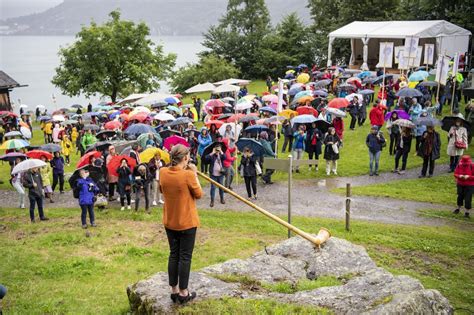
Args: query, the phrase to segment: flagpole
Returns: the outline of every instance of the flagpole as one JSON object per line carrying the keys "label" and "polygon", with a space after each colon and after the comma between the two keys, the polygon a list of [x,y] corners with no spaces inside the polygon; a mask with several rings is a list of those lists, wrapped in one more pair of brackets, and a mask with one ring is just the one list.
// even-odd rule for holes
{"label": "flagpole", "polygon": [[454,59],[452,73],[453,86],[451,98],[451,115],[453,115],[453,110],[455,94],[456,84],[456,78],[458,69],[459,56],[457,52],[454,57]]}

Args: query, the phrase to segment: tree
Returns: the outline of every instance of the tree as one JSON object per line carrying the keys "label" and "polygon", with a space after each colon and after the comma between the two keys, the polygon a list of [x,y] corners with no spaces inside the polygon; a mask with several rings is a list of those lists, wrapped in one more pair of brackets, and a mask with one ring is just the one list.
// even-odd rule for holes
{"label": "tree", "polygon": [[237,66],[245,77],[254,78],[264,75],[264,69],[257,67],[258,62],[261,58],[262,48],[264,38],[270,33],[270,26],[269,13],[264,0],[229,0],[226,14],[219,21],[218,26],[212,26],[204,36],[203,46],[207,47],[211,52],[232,62]]}
{"label": "tree", "polygon": [[143,22],[136,24],[130,21],[120,20],[120,11],[113,11],[108,15],[112,18],[101,26],[93,22],[89,27],[83,27],[76,37],[76,41],[71,46],[61,49],[59,53],[61,62],[52,81],[54,85],[60,88],[66,94],[73,97],[82,94],[88,96],[98,94],[109,96],[114,103],[118,97],[122,97],[134,92],[154,91],[160,86],[159,81],[167,78],[175,64],[176,56],[172,54],[164,54],[162,46],[154,44],[148,37],[150,33],[148,26]]}
{"label": "tree", "polygon": [[187,89],[199,83],[212,82],[220,81],[231,77],[235,77],[240,74],[239,70],[232,64],[228,61],[213,54],[208,54],[206,55],[201,55],[199,62],[196,64],[191,64],[189,63],[185,66],[180,68],[173,77],[171,84],[175,92],[183,93]]}

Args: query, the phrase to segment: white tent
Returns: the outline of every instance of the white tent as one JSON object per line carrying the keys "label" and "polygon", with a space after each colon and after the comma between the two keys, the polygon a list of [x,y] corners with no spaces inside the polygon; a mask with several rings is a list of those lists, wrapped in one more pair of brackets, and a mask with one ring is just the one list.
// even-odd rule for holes
{"label": "white tent", "polygon": [[420,37],[419,46],[429,43],[435,44],[435,56],[439,54],[446,54],[453,57],[455,53],[464,53],[468,51],[469,43],[469,39],[471,32],[447,21],[441,20],[428,20],[426,21],[376,21],[366,22],[356,21],[346,25],[334,31],[329,34],[328,57],[328,66],[332,65],[331,55],[332,53],[332,44],[336,38],[351,39],[351,51],[350,66],[354,66],[358,60],[362,62],[361,69],[366,70],[369,68],[369,63],[374,64],[378,61],[379,43],[385,41],[394,42],[394,46],[402,46],[406,37]]}
{"label": "white tent", "polygon": [[149,95],[139,99],[138,100],[133,102],[134,104],[142,106],[149,106],[156,103],[160,102],[164,102],[164,99],[172,95],[160,93],[151,93]]}
{"label": "white tent", "polygon": [[227,84],[223,84],[225,85],[221,85],[214,89],[213,92],[215,94],[231,92],[235,93],[239,92],[240,88],[239,86]]}
{"label": "white tent", "polygon": [[140,93],[138,94],[132,94],[130,95],[118,102],[117,103],[116,105],[121,105],[132,102],[136,101],[149,95],[149,94]]}
{"label": "white tent", "polygon": [[252,81],[248,80],[231,78],[229,79],[228,79],[213,83],[216,85],[236,85],[234,84],[241,85],[247,85]]}
{"label": "white tent", "polygon": [[186,90],[185,93],[189,94],[193,93],[208,92],[213,91],[216,87],[215,85],[209,82],[205,82],[207,83],[199,84],[198,84]]}

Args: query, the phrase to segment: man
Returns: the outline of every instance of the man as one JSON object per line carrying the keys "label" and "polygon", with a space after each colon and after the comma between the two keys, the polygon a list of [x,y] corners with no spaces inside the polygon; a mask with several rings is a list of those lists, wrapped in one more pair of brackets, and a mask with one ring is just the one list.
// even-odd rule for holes
{"label": "man", "polygon": [[41,176],[38,168],[33,168],[25,173],[23,178],[22,183],[24,187],[29,189],[28,197],[30,202],[30,218],[32,223],[35,223],[35,217],[34,213],[35,207],[37,203],[39,216],[41,221],[50,220],[44,215],[43,208],[43,184]]}
{"label": "man", "polygon": [[377,102],[371,110],[369,116],[370,121],[372,126],[376,126],[379,130],[383,125],[384,121],[384,114],[383,110],[382,105]]}
{"label": "man", "polygon": [[201,107],[202,103],[200,98],[198,97],[197,99],[194,95],[193,99],[193,103],[196,110],[197,114],[198,115],[197,120],[200,120],[201,112]]}
{"label": "man", "polygon": [[272,76],[267,76],[266,83],[266,87],[267,85],[268,92],[271,92],[272,84],[273,86],[273,81],[271,77]]}
{"label": "man", "polygon": [[[423,158],[423,164],[421,174],[418,178],[425,178],[428,170],[428,177],[432,177],[434,170],[435,160],[440,158],[440,150],[441,146],[440,135],[435,131],[433,126],[427,126],[427,130],[423,134],[421,140],[420,146],[418,151],[418,155]],[[427,169],[429,165],[429,170]]]}
{"label": "man", "polygon": [[359,111],[359,104],[358,97],[356,96],[354,96],[352,100],[347,107],[348,110],[351,117],[350,128],[350,130],[354,130],[356,124]]}
{"label": "man", "polygon": [[369,165],[370,171],[369,175],[371,176],[376,175],[374,176],[379,176],[378,170],[379,168],[379,162],[382,149],[385,143],[385,140],[381,132],[379,132],[377,126],[371,126],[371,130],[366,139],[366,144],[369,150],[369,156],[370,160]]}
{"label": "man", "polygon": [[95,144],[97,141],[96,137],[92,134],[91,130],[87,130],[81,140],[81,144],[84,151],[86,151],[88,146]]}
{"label": "man", "polygon": [[412,104],[409,110],[410,120],[412,121],[416,121],[420,116],[423,109],[421,105],[418,102],[417,98],[412,98]]}
{"label": "man", "polygon": [[[263,165],[263,157],[271,157],[276,158],[276,154],[273,152],[273,148],[268,140],[268,133],[264,131],[260,133],[260,137],[259,141],[262,146],[263,146],[264,150],[264,154],[260,162],[261,165]],[[274,184],[271,180],[271,176],[274,172],[274,170],[272,169],[266,169],[264,175],[263,173],[262,178],[265,184]]]}

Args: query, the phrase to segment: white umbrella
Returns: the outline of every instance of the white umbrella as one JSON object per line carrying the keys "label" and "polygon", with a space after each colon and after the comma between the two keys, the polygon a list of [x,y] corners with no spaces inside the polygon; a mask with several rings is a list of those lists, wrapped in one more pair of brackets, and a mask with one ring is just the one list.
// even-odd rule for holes
{"label": "white umbrella", "polygon": [[28,105],[24,104],[22,104],[18,107],[23,108],[28,108]]}
{"label": "white umbrella", "polygon": [[13,175],[27,171],[33,168],[37,168],[41,167],[46,166],[46,163],[41,160],[37,159],[28,159],[17,164],[13,169],[11,174]]}
{"label": "white umbrella", "polygon": [[52,120],[55,121],[61,122],[65,121],[65,117],[61,115],[53,115]]}
{"label": "white umbrella", "polygon": [[139,93],[135,93],[130,95],[118,102],[117,103],[116,105],[122,105],[128,103],[133,102],[148,96],[150,94]]}
{"label": "white umbrella", "polygon": [[221,99],[225,102],[228,102],[233,101],[231,102],[235,101],[235,99],[231,97],[226,97]]}
{"label": "white umbrella", "polygon": [[232,131],[237,138],[238,138],[241,132],[242,128],[243,127],[239,124],[231,123],[225,123],[218,130],[221,135],[224,136],[227,126],[231,126],[232,130]]}
{"label": "white umbrella", "polygon": [[40,108],[44,109],[45,107],[46,106],[40,104],[36,106],[36,108]]}
{"label": "white umbrella", "polygon": [[215,89],[213,91],[214,94],[224,93],[231,92],[236,92],[240,91],[240,87],[235,85],[225,84],[219,86]]}
{"label": "white umbrella", "polygon": [[251,82],[250,80],[246,80],[240,79],[239,79],[232,78],[228,79],[213,83],[216,85],[231,85],[235,84],[242,85],[247,85]]}
{"label": "white umbrella", "polygon": [[358,98],[358,100],[362,101],[363,99],[363,95],[355,93],[353,93],[344,97],[350,102],[352,101],[355,96],[359,97]]}
{"label": "white umbrella", "polygon": [[339,109],[328,107],[326,108],[326,112],[327,112],[334,116],[341,117],[345,117],[346,115],[347,114],[343,111]]}
{"label": "white umbrella", "polygon": [[176,118],[172,115],[168,113],[161,111],[161,112],[154,116],[153,119],[163,121],[174,121]]}
{"label": "white umbrella", "polygon": [[32,135],[30,129],[26,127],[22,126],[20,129],[20,131],[24,138],[29,139],[31,139]]}
{"label": "white umbrella", "polygon": [[195,93],[208,92],[213,91],[216,87],[215,85],[209,82],[205,82],[207,83],[199,84],[198,84],[184,91],[188,94]]}
{"label": "white umbrella", "polygon": [[143,106],[149,106],[156,103],[163,102],[164,102],[165,98],[166,98],[173,95],[158,93],[151,93],[149,95],[138,100],[133,102],[135,104]]}
{"label": "white umbrella", "polygon": [[249,109],[253,107],[253,104],[250,102],[241,102],[243,103],[239,103],[235,105],[235,110],[244,110]]}

